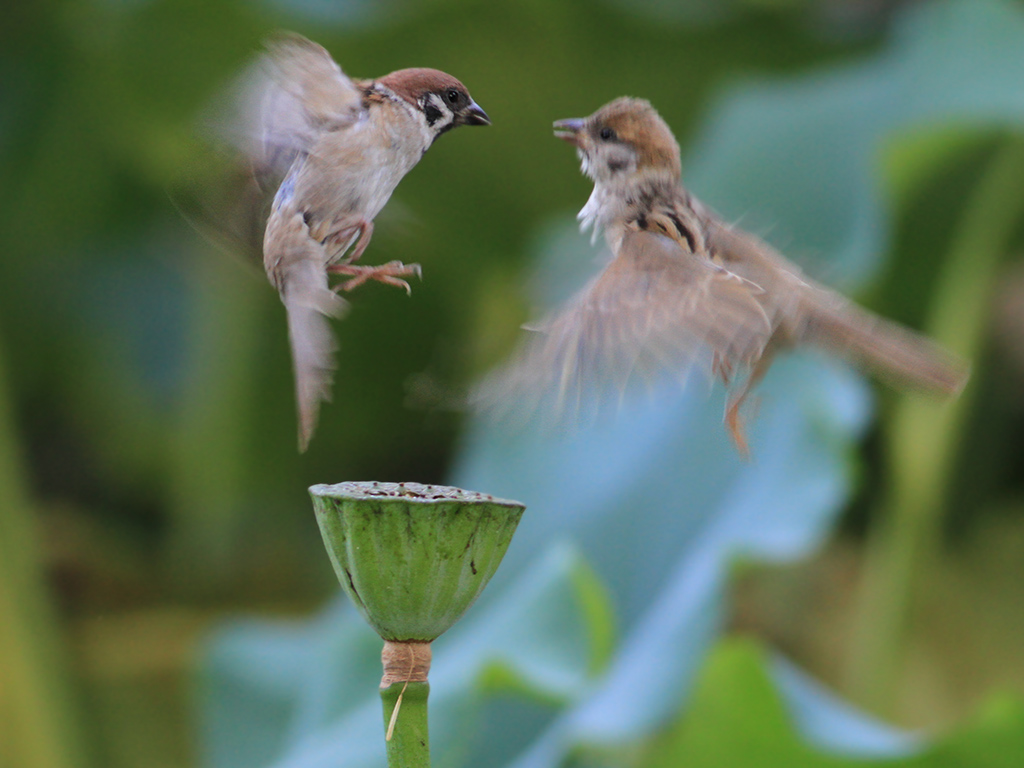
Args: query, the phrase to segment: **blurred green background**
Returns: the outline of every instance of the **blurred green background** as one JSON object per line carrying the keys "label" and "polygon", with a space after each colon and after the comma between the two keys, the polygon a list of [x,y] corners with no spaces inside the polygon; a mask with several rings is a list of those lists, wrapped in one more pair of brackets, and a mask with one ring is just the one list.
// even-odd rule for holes
{"label": "blurred green background", "polygon": [[[851,765],[870,758],[916,765],[1020,765],[1024,743],[1024,285],[1024,3],[872,0],[574,0],[509,4],[472,0],[58,0],[5,5],[0,26],[0,766],[382,765],[379,735],[337,702],[373,696],[377,647],[336,599],[337,589],[304,490],[313,483],[363,479],[457,482],[527,502],[523,526],[489,599],[448,647],[482,661],[437,707],[439,765]],[[590,191],[570,150],[550,137],[552,119],[585,115],[623,93],[652,99],[684,145],[684,176],[695,194],[785,250],[816,278],[848,290],[873,309],[932,333],[973,362],[974,378],[952,407],[900,396],[813,356],[796,356],[769,375],[753,435],[754,463],[743,466],[720,429],[721,393],[670,394],[590,442],[509,436],[448,406],[511,347],[521,323],[592,269],[595,255],[572,221]],[[171,195],[207,173],[195,146],[202,113],[274,29],[294,29],[325,45],[348,73],[362,78],[409,66],[437,66],[462,79],[494,125],[444,136],[397,189],[364,261],[420,261],[425,275],[411,296],[375,285],[356,292],[351,314],[335,326],[342,347],[333,397],[307,455],[296,454],[294,404],[283,309],[261,272],[211,246],[180,217]],[[654,618],[679,618],[663,657],[687,664],[660,686],[638,671],[656,655],[642,633]],[[812,723],[826,696],[791,661],[864,710],[918,735],[862,723],[828,695],[835,720]],[[517,649],[495,627],[523,615]],[[490,702],[474,719],[462,719],[470,692]],[[705,588],[687,568],[714,559]],[[223,629],[239,613],[274,621]],[[327,665],[297,674],[316,646]],[[626,715],[606,707],[632,690]],[[567,624],[522,629],[563,613]]]}

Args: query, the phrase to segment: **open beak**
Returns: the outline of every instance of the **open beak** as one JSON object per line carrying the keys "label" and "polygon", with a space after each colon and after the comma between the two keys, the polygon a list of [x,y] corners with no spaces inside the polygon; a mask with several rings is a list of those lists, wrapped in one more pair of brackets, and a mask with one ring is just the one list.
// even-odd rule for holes
{"label": "open beak", "polygon": [[462,122],[466,125],[480,125],[482,126],[491,125],[490,119],[483,109],[473,101],[469,105],[462,114]]}
{"label": "open beak", "polygon": [[576,146],[580,145],[579,137],[584,125],[584,119],[580,118],[572,118],[555,121],[553,125],[555,136]]}

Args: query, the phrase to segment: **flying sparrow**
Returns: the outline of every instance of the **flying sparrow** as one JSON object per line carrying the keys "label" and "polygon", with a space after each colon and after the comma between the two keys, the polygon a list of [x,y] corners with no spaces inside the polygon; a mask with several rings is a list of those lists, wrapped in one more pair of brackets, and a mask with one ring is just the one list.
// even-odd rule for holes
{"label": "flying sparrow", "polygon": [[[460,125],[490,125],[490,120],[459,80],[443,72],[427,68],[402,69],[371,81],[348,78],[323,47],[293,33],[272,41],[239,90],[234,138],[248,163],[256,187],[276,189],[263,236],[263,262],[269,280],[278,290],[286,309],[293,360],[299,425],[299,449],[304,452],[314,431],[321,401],[330,397],[335,346],[327,318],[339,315],[347,304],[337,295],[370,280],[410,289],[405,277],[421,274],[419,265],[394,261],[376,267],[356,264],[373,234],[373,221],[399,183],[440,135]],[[349,277],[338,285],[329,288],[329,274]]]}
{"label": "flying sparrow", "polygon": [[520,350],[518,359],[485,383],[483,398],[520,402],[523,392],[557,399],[560,410],[586,396],[606,397],[609,389],[621,392],[634,377],[645,378],[661,372],[683,377],[693,365],[700,365],[733,389],[726,408],[725,423],[741,455],[749,455],[739,411],[751,389],[763,378],[777,351],[807,343],[861,364],[898,383],[952,396],[966,383],[967,368],[923,337],[860,308],[838,294],[808,279],[798,268],[758,238],[726,224],[682,187],[679,147],[669,127],[647,101],[620,97],[586,118],[555,121],[555,135],[576,147],[584,174],[594,181],[594,189],[580,215],[581,229],[603,230],[614,259],[566,307],[532,330],[538,331]]}

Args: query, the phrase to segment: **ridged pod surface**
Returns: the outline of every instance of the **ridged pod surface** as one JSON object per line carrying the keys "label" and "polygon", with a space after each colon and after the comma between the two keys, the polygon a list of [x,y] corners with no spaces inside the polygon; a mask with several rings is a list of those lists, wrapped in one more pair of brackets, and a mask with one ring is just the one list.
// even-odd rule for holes
{"label": "ridged pod surface", "polygon": [[340,584],[382,639],[399,642],[430,642],[451,627],[480,594],[501,562],[524,510],[523,504],[452,487],[412,483],[346,482],[333,485],[314,485],[309,490],[323,538]]}

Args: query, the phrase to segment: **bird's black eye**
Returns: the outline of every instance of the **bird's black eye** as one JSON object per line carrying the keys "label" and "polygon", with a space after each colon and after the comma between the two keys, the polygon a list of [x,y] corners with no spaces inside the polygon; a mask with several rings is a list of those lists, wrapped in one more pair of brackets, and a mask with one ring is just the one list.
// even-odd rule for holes
{"label": "bird's black eye", "polygon": [[454,89],[450,89],[445,93],[446,100],[453,104],[457,103],[459,100],[460,94],[458,90]]}
{"label": "bird's black eye", "polygon": [[614,130],[606,126],[600,130],[599,135],[601,139],[607,141],[611,141],[615,139],[616,135]]}

